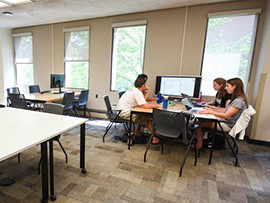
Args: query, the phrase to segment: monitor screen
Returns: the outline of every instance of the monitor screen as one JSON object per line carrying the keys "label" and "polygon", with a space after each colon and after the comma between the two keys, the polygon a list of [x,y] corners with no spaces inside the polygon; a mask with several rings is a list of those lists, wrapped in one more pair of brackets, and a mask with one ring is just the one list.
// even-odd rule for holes
{"label": "monitor screen", "polygon": [[64,74],[51,74],[51,79],[50,84],[51,88],[56,88],[60,86],[60,87],[64,87],[65,78]]}
{"label": "monitor screen", "polygon": [[156,81],[156,85],[155,94],[158,94],[159,91],[162,95],[173,96],[181,96],[181,93],[187,94],[189,96],[195,98],[199,98],[200,93],[201,77],[202,76],[183,76],[180,75],[176,76],[157,76]]}

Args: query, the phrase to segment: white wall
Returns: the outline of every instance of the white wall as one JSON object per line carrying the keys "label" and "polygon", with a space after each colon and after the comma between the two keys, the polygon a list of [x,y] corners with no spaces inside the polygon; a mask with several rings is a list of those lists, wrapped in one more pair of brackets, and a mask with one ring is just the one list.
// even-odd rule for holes
{"label": "white wall", "polygon": [[[256,84],[254,88],[254,94],[259,93],[254,99],[256,102],[256,109],[257,113],[254,119],[252,127],[252,133],[251,138],[253,139],[266,141],[270,141],[270,127],[269,123],[270,117],[270,108],[269,104],[270,98],[270,92],[268,88],[270,87],[270,78],[269,80],[270,72],[270,0],[268,0],[267,3],[266,14],[264,26],[264,30],[262,40],[258,63],[256,79]],[[260,81],[262,80],[261,75],[264,74],[265,78],[262,79],[265,81]]]}
{"label": "white wall", "polygon": [[14,70],[13,62],[14,64],[13,49],[13,44],[12,40],[11,29],[6,29],[0,28],[0,104],[5,104],[6,102],[6,88],[13,86],[14,86],[15,83]]}

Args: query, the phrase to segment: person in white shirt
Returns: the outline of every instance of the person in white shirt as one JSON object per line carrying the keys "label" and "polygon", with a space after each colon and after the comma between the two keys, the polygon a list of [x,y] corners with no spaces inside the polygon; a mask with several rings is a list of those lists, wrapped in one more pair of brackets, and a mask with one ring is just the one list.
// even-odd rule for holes
{"label": "person in white shirt", "polygon": [[[151,104],[147,103],[146,98],[147,98],[149,93],[149,89],[146,85],[146,79],[142,77],[138,77],[135,82],[133,88],[125,92],[119,100],[117,106],[117,110],[121,110],[120,117],[124,118],[125,119],[130,119],[130,113],[133,107],[138,106],[149,109],[154,108],[159,108],[162,106],[161,105],[154,103],[156,104]],[[152,132],[152,119],[151,115],[134,115],[132,119],[135,122],[139,124],[145,124],[150,131]],[[152,143],[158,142],[158,138],[154,138]]]}

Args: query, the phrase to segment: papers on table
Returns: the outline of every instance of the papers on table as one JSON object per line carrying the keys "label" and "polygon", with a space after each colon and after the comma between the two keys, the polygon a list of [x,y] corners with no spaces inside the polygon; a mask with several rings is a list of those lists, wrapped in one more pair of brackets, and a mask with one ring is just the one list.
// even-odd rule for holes
{"label": "papers on table", "polygon": [[193,114],[195,117],[200,118],[208,119],[212,119],[216,120],[217,118],[217,117],[211,114]]}

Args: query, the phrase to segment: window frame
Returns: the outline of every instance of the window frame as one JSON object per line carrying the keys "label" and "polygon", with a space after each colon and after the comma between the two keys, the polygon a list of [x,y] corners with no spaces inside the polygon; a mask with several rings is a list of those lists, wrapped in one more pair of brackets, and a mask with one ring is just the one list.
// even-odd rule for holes
{"label": "window frame", "polygon": [[[88,64],[88,75],[87,79],[88,83],[87,89],[89,89],[90,82],[89,78],[90,80],[90,28],[86,26],[87,27],[79,27],[71,28],[67,28],[63,30],[64,34],[64,75],[65,79],[64,88],[76,89],[80,90],[81,89],[86,89],[82,87],[67,87],[66,84],[66,62],[87,62]],[[88,60],[67,60],[65,59],[66,55],[66,39],[65,34],[69,32],[79,32],[81,31],[88,31]]]}
{"label": "window frame", "polygon": [[[34,49],[33,40],[33,36],[31,32],[23,32],[25,33],[20,33],[12,34],[13,41],[12,39],[13,44],[14,52],[13,50],[14,58],[14,69],[15,81],[15,85],[18,86],[20,85],[25,86],[30,85],[28,84],[18,84],[18,74],[17,67],[18,69],[17,65],[32,65],[33,67],[33,84],[29,84],[32,85],[35,83],[35,79],[34,75],[35,77],[34,60]],[[28,37],[31,36],[32,40],[32,62],[17,63],[16,60],[16,51],[15,42],[15,38],[24,37]]]}
{"label": "window frame", "polygon": [[[203,79],[202,73],[203,69],[204,57],[205,53],[206,43],[208,31],[209,19],[215,17],[229,17],[240,16],[255,15],[254,27],[252,40],[251,43],[252,46],[250,51],[252,52],[250,60],[250,62],[248,65],[248,71],[246,84],[244,84],[244,86],[245,92],[248,96],[250,83],[251,77],[251,73],[253,70],[253,65],[257,40],[259,23],[261,14],[261,9],[250,9],[250,10],[230,11],[226,12],[214,13],[209,13],[207,17],[206,27],[205,31],[204,42],[203,51],[201,61],[200,76],[202,77],[202,81]],[[213,95],[212,95],[204,95],[202,96],[213,97]],[[202,87],[201,85],[200,91],[202,91]]]}
{"label": "window frame", "polygon": [[142,73],[144,73],[145,57],[146,48],[147,30],[147,21],[145,20],[141,20],[143,21],[126,22],[114,24],[112,26],[112,33],[111,50],[111,60],[110,77],[110,92],[119,92],[119,90],[113,90],[112,87],[112,78],[113,60],[113,52],[114,46],[113,48],[114,40],[114,29],[117,28],[133,27],[142,26],[146,26],[145,31],[145,38],[144,49],[143,60]]}

